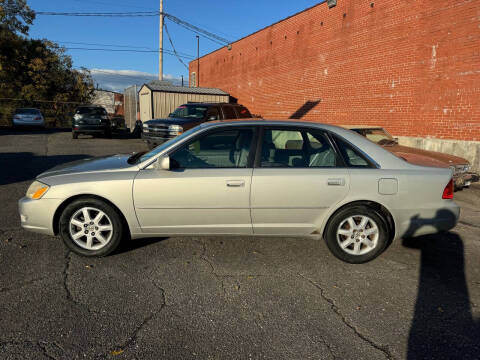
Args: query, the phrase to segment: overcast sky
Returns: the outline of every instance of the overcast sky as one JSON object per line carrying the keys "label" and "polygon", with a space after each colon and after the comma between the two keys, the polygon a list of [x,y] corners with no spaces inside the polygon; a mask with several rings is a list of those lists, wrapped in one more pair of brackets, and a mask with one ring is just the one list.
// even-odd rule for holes
{"label": "overcast sky", "polygon": [[[94,78],[101,88],[119,91],[130,85],[141,85],[147,80],[157,78],[158,70],[158,53],[141,51],[158,51],[159,17],[63,17],[38,15],[30,31],[30,37],[35,38],[47,38],[66,47],[74,62],[74,67],[85,67],[91,69]],[[236,40],[295,13],[322,2],[317,0],[232,0],[228,1],[208,0],[164,0],[164,11],[206,30],[232,41]],[[74,12],[139,12],[159,10],[159,0],[26,0],[35,11]],[[177,51],[188,57],[182,60],[187,63],[196,57],[197,45],[195,34],[166,19],[168,28]],[[181,75],[188,79],[188,70],[173,55],[164,55],[164,77],[179,80]],[[200,55],[206,54],[221,46],[207,39],[200,38]],[[172,48],[165,33],[164,38],[164,48],[168,50]],[[133,50],[138,52],[128,52],[124,50]],[[110,51],[114,49],[123,51]]]}

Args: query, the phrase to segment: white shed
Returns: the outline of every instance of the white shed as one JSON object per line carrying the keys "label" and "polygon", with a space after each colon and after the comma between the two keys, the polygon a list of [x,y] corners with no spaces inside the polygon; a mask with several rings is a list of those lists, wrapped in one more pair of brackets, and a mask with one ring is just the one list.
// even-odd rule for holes
{"label": "white shed", "polygon": [[166,82],[156,80],[141,86],[139,93],[140,118],[142,122],[158,118],[165,118],[179,106],[191,102],[195,102],[222,103],[229,102],[229,94],[219,89],[214,88],[188,87],[176,86]]}

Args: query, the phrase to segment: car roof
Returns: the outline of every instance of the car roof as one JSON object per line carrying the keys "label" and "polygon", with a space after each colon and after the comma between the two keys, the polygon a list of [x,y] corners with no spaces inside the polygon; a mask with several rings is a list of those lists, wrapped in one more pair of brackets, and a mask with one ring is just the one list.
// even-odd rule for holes
{"label": "car roof", "polygon": [[240,104],[224,103],[219,103],[201,102],[189,102],[182,105],[196,105],[213,106],[221,105],[224,106],[242,106],[242,107],[244,106]]}
{"label": "car roof", "polygon": [[340,127],[342,127],[346,129],[383,129],[383,127],[382,126],[370,125],[340,125]]}

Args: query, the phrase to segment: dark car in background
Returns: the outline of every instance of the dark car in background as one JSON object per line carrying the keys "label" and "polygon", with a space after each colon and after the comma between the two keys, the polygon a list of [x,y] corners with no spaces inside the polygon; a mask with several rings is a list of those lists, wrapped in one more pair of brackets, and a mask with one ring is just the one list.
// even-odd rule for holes
{"label": "dark car in background", "polygon": [[245,106],[237,104],[221,103],[189,103],[180,106],[165,119],[157,119],[146,121],[142,127],[142,137],[150,149],[159,145],[206,121],[237,119],[248,119],[253,117],[250,112]]}
{"label": "dark car in background", "polygon": [[107,112],[102,106],[91,106],[81,106],[76,109],[72,121],[72,138],[77,139],[79,134],[102,135],[106,137],[111,137],[111,122]]}
{"label": "dark car in background", "polygon": [[453,178],[455,190],[459,190],[472,184],[479,181],[480,177],[478,173],[470,171],[471,165],[467,159],[444,153],[426,150],[405,146],[399,145],[398,140],[390,135],[385,129],[379,126],[361,125],[357,126],[349,125],[344,125],[345,128],[352,130],[383,147],[383,148],[408,162],[416,165],[433,167],[450,168],[453,170]]}

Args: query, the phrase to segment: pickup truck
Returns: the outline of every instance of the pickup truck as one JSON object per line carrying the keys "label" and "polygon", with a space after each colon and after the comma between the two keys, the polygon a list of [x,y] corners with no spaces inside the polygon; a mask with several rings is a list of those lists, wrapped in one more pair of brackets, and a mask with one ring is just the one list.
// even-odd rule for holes
{"label": "pickup truck", "polygon": [[235,119],[245,119],[252,118],[250,111],[245,107],[239,104],[219,103],[189,103],[180,106],[165,119],[155,119],[144,122],[142,126],[142,138],[147,144],[150,149],[151,149],[181,134],[185,131],[207,121]]}

